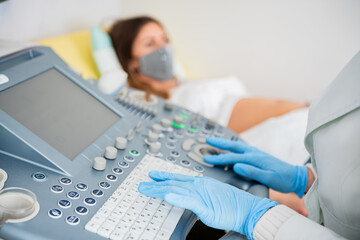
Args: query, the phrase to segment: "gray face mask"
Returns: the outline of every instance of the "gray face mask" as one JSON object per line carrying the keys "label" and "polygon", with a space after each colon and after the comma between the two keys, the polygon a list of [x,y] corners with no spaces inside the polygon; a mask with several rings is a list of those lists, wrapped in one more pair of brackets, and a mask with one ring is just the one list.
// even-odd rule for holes
{"label": "gray face mask", "polygon": [[140,68],[140,72],[145,75],[158,80],[163,81],[169,80],[174,77],[173,66],[173,55],[170,46],[167,45],[139,58]]}

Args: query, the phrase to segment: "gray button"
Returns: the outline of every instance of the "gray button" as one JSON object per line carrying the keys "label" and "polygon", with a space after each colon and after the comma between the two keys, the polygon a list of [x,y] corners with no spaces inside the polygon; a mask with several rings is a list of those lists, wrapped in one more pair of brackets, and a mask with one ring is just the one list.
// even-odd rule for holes
{"label": "gray button", "polygon": [[82,206],[78,206],[77,208],[76,206],[75,212],[80,215],[86,215],[88,213],[88,209],[87,208]]}
{"label": "gray button", "polygon": [[80,191],[85,191],[89,188],[88,187],[86,184],[82,183],[77,183],[79,184],[76,184],[75,188],[79,190]]}
{"label": "gray button", "polygon": [[71,191],[67,193],[67,197],[71,199],[78,199],[80,196],[81,195],[77,192],[75,191]]}
{"label": "gray button", "polygon": [[176,159],[174,157],[170,156],[169,156],[165,159],[171,162],[176,162]]}
{"label": "gray button", "polygon": [[70,225],[76,225],[80,223],[80,218],[76,216],[72,215],[73,216],[68,216],[66,219],[66,223],[68,223]]}
{"label": "gray button", "polygon": [[54,185],[51,187],[51,191],[55,193],[62,193],[64,189],[62,186],[58,185]]}
{"label": "gray button", "polygon": [[62,214],[61,210],[57,209],[51,209],[48,211],[48,215],[52,218],[57,219],[61,217],[62,215]]}
{"label": "gray button", "polygon": [[72,183],[72,180],[70,178],[64,177],[60,179],[59,182],[65,185],[68,185]]}
{"label": "gray button", "polygon": [[182,160],[180,161],[181,165],[188,167],[186,166],[190,166],[190,162],[187,160]]}
{"label": "gray button", "polygon": [[129,155],[125,155],[124,157],[124,161],[125,160],[129,162],[134,162],[135,160],[135,158],[134,157]]}
{"label": "gray button", "polygon": [[200,143],[206,143],[206,138],[199,138],[196,140]]}
{"label": "gray button", "polygon": [[174,157],[179,157],[180,155],[180,153],[174,150],[170,152],[170,155]]}
{"label": "gray button", "polygon": [[105,181],[103,181],[99,183],[99,186],[104,189],[109,189],[111,186],[111,184]]}
{"label": "gray button", "polygon": [[170,136],[166,139],[168,139],[168,141],[172,142],[176,142],[178,139],[173,136]]}
{"label": "gray button", "polygon": [[194,166],[194,170],[198,172],[204,172],[204,168],[202,166],[196,165],[198,166]]}
{"label": "gray button", "polygon": [[185,151],[190,151],[192,147],[195,143],[195,140],[193,139],[187,139],[183,141],[182,145],[182,149]]}
{"label": "gray button", "polygon": [[71,206],[71,202],[68,200],[63,199],[58,201],[58,205],[62,208],[70,208]]}
{"label": "gray button", "polygon": [[105,194],[104,193],[102,190],[98,189],[94,189],[91,193],[93,196],[97,197],[101,197]]}
{"label": "gray button", "polygon": [[175,149],[176,147],[176,145],[175,144],[171,142],[167,142],[166,145],[167,148],[171,149]]}
{"label": "gray button", "polygon": [[35,172],[32,176],[34,180],[41,182],[46,180],[46,175],[44,173],[38,172],[36,174]]}

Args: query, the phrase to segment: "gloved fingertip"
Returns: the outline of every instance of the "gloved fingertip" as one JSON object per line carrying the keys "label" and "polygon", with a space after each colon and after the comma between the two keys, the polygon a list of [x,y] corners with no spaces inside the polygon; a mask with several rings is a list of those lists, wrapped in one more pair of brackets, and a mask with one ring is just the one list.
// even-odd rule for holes
{"label": "gloved fingertip", "polygon": [[149,177],[156,181],[161,181],[165,180],[169,177],[169,173],[160,171],[150,171],[148,175],[149,175]]}
{"label": "gloved fingertip", "polygon": [[207,155],[209,156],[205,156],[203,159],[204,161],[208,163],[212,163],[213,157],[212,155]]}
{"label": "gloved fingertip", "polygon": [[158,177],[159,175],[159,171],[151,171],[148,173],[149,177],[153,178],[154,177]]}
{"label": "gloved fingertip", "polygon": [[139,192],[143,193],[144,191],[145,193],[148,188],[149,190],[149,184],[146,182],[141,182],[140,184],[139,182],[138,188]]}
{"label": "gloved fingertip", "polygon": [[248,172],[242,167],[242,164],[235,164],[233,168],[234,172],[242,176],[246,176],[244,177],[248,176]]}

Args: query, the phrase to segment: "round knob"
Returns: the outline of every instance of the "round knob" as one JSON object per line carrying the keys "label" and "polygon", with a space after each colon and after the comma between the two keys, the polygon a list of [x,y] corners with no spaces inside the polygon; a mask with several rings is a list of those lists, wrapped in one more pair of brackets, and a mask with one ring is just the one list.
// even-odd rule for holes
{"label": "round knob", "polygon": [[123,137],[118,137],[116,138],[115,147],[120,150],[124,150],[126,148],[127,144],[127,139]]}
{"label": "round knob", "polygon": [[206,124],[208,128],[214,128],[216,126],[216,122],[212,120],[208,120]]}
{"label": "round knob", "polygon": [[183,123],[183,118],[179,116],[175,116],[173,120],[175,124],[179,125]]}
{"label": "round knob", "polygon": [[165,102],[164,109],[167,111],[172,111],[173,109],[173,104],[169,102]]}
{"label": "round knob", "polygon": [[93,163],[93,168],[96,170],[101,171],[105,170],[106,166],[106,159],[102,157],[95,157]]}
{"label": "round knob", "polygon": [[109,159],[113,160],[111,159],[116,159],[117,155],[117,150],[116,148],[112,146],[109,146],[105,148],[105,155],[104,153],[105,158]]}
{"label": "round knob", "polygon": [[153,143],[152,143],[149,148],[149,151],[150,153],[155,155],[159,153],[161,148],[161,143],[157,142]]}
{"label": "round knob", "polygon": [[172,122],[168,119],[164,118],[165,119],[161,119],[161,126],[166,129],[170,127],[171,123]]}
{"label": "round knob", "polygon": [[159,124],[155,124],[153,125],[152,126],[152,132],[159,134],[162,132],[162,128]]}
{"label": "round knob", "polygon": [[129,129],[127,136],[126,135],[127,140],[131,141],[134,137],[134,130],[133,129]]}
{"label": "round knob", "polygon": [[140,120],[135,127],[135,131],[138,132],[142,131],[141,130],[142,123]]}
{"label": "round knob", "polygon": [[160,136],[156,133],[152,132],[151,131],[148,135],[147,139],[149,143],[153,143],[157,141],[159,137]]}

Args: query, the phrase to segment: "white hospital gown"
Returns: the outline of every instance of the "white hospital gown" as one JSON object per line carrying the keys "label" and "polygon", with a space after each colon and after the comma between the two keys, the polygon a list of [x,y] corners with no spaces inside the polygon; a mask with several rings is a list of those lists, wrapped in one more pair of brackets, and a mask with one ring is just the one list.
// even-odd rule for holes
{"label": "white hospital gown", "polygon": [[237,102],[242,98],[249,96],[249,94],[246,88],[238,78],[231,76],[226,77],[217,78],[200,81],[190,81],[181,83],[179,86],[172,90],[169,101],[177,105],[188,109],[196,113],[198,113],[223,125],[227,126],[229,120],[233,109]]}

